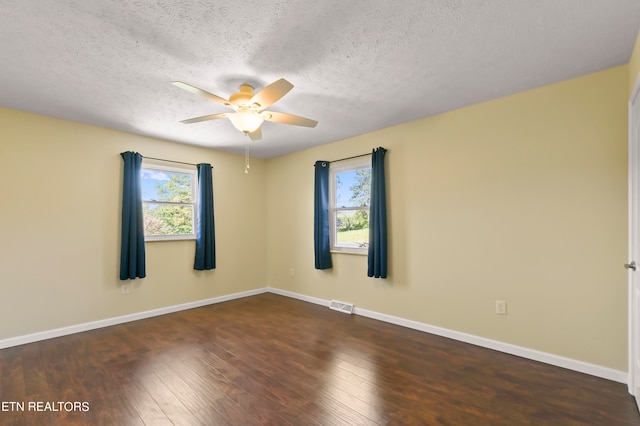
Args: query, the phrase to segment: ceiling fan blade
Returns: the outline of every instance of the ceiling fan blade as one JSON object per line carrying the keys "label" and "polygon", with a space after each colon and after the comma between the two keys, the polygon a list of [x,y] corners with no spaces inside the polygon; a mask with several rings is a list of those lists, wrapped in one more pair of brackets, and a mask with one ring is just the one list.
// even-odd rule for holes
{"label": "ceiling fan blade", "polygon": [[263,114],[263,118],[268,121],[299,126],[310,127],[315,127],[318,122],[307,118],[285,113],[276,112],[272,111],[268,111]]}
{"label": "ceiling fan blade", "polygon": [[250,103],[251,105],[258,104],[258,109],[262,110],[268,107],[277,101],[289,92],[294,86],[285,79],[281,78],[265,87],[259,92],[252,97]]}
{"label": "ceiling fan blade", "polygon": [[218,119],[222,118],[226,118],[234,114],[235,113],[217,113],[219,114],[214,114],[197,117],[185,120],[180,121],[181,123],[186,124],[191,124],[193,123],[205,121]]}
{"label": "ceiling fan blade", "polygon": [[191,85],[180,81],[173,81],[172,84],[183,89],[195,94],[206,98],[212,100],[225,106],[231,108],[231,103],[227,100],[223,98]]}
{"label": "ceiling fan blade", "polygon": [[259,128],[252,132],[247,135],[254,141],[259,140],[262,138],[262,134],[260,126]]}

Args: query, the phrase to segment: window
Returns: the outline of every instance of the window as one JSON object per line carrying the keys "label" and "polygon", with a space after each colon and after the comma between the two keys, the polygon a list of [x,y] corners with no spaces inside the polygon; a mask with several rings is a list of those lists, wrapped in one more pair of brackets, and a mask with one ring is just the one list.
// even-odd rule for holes
{"label": "window", "polygon": [[143,163],[141,175],[142,189],[144,232],[146,241],[162,240],[195,239],[195,224],[197,209],[196,170],[174,168]]}
{"label": "window", "polygon": [[369,217],[370,195],[371,169],[370,161],[358,161],[344,165],[330,166],[329,201],[329,212],[330,242],[332,251],[345,252],[360,254],[367,254],[369,238]]}

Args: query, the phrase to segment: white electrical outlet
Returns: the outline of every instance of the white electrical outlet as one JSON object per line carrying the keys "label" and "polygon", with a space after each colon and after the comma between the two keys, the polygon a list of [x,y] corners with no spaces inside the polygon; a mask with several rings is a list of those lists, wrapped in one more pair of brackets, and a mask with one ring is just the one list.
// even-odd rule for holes
{"label": "white electrical outlet", "polygon": [[507,302],[505,301],[500,300],[496,300],[495,305],[495,310],[496,314],[503,315],[507,315]]}
{"label": "white electrical outlet", "polygon": [[130,293],[130,286],[127,284],[123,284],[121,287],[121,293],[124,295],[126,295]]}
{"label": "white electrical outlet", "polygon": [[289,276],[292,277],[296,276],[295,275],[295,270],[294,268],[290,268],[289,272]]}

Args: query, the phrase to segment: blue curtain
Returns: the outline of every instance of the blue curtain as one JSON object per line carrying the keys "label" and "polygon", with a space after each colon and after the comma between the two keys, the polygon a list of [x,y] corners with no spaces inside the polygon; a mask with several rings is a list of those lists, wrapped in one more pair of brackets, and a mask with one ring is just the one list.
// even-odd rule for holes
{"label": "blue curtain", "polygon": [[216,268],[214,206],[212,175],[212,165],[205,163],[197,164],[198,179],[199,203],[199,210],[197,214],[196,233],[196,249],[194,267],[195,270],[210,270]]}
{"label": "blue curtain", "polygon": [[329,181],[329,162],[325,161],[316,161],[315,166],[314,201],[314,235],[315,269],[328,269],[332,268],[332,264],[330,252],[329,227],[328,207],[329,201],[328,197]]}
{"label": "blue curtain", "polygon": [[141,173],[142,155],[131,151],[121,153],[124,163],[121,241],[120,280],[142,278],[146,277],[145,262],[145,250],[143,220],[141,186]]}
{"label": "blue curtain", "polygon": [[372,157],[372,173],[371,180],[369,238],[368,261],[368,276],[376,278],[387,278],[387,220],[386,203],[385,180],[384,160],[387,150],[381,147],[373,150]]}

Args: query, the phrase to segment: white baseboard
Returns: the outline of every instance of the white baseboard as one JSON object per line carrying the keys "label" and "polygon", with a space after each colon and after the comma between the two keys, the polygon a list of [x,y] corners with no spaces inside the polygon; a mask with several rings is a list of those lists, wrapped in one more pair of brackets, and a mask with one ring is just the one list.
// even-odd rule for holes
{"label": "white baseboard", "polygon": [[[627,373],[620,371],[584,362],[472,335],[426,324],[419,322],[355,307],[354,314],[359,315],[440,336],[537,361],[618,382],[627,383]],[[0,340],[0,349],[21,345],[110,326],[200,307],[269,292],[291,298],[323,306],[329,307],[330,301],[293,292],[268,287],[258,289],[151,310],[87,323],[66,327]]]}
{"label": "white baseboard", "polygon": [[60,328],[0,340],[0,349],[26,344],[58,337],[115,325],[172,313],[227,301],[265,293],[268,289],[262,288],[253,290],[196,301],[127,315]]}
{"label": "white baseboard", "polygon": [[308,302],[315,304],[324,306],[329,307],[330,301],[314,297],[292,292],[275,288],[268,287],[266,290],[271,293]]}
{"label": "white baseboard", "polygon": [[[627,383],[628,376],[626,372],[616,370],[564,357],[514,345],[480,337],[419,322],[356,307],[352,313],[359,315],[432,334],[517,356],[587,374],[621,383]],[[330,301],[273,288],[267,288],[269,292],[329,307]]]}

